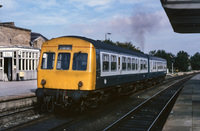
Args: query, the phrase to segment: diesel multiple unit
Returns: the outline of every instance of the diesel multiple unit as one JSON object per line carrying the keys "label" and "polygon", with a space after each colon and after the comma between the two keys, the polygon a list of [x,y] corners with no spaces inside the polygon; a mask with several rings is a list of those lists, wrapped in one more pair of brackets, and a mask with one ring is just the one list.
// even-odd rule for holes
{"label": "diesel multiple unit", "polygon": [[162,82],[166,74],[166,70],[167,64],[166,60],[161,58],[152,56],[134,51],[122,48],[115,45],[108,44],[97,41],[83,37],[75,36],[65,36],[63,37],[55,38],[48,41],[44,42],[42,46],[40,59],[38,69],[38,82],[37,80],[38,89],[36,90],[36,94],[38,101],[41,105],[44,110],[52,111],[54,107],[58,105],[64,107],[68,107],[69,105],[78,104],[82,108],[88,106],[92,107],[97,105],[97,103],[108,96],[112,95],[116,95],[132,92],[143,89],[149,85],[157,83]]}

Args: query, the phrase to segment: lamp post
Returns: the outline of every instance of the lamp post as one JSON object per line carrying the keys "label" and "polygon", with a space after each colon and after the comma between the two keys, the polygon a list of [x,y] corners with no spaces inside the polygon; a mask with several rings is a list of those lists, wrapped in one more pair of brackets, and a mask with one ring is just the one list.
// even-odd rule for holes
{"label": "lamp post", "polygon": [[171,55],[170,54],[172,65],[172,74],[174,74],[173,67],[173,65],[174,61],[175,61],[173,56]]}
{"label": "lamp post", "polygon": [[105,36],[105,40],[107,40],[107,35],[111,35],[111,33],[106,33]]}
{"label": "lamp post", "polygon": [[[0,5],[0,9],[2,6],[3,5]],[[1,20],[0,22],[1,24]]]}

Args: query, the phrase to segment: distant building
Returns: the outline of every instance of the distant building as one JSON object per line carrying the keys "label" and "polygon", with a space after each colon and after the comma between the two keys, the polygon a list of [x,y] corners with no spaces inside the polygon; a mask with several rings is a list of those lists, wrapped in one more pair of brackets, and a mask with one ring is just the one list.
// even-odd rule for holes
{"label": "distant building", "polygon": [[38,33],[31,33],[31,30],[17,27],[14,24],[14,22],[9,22],[5,23],[0,23],[0,81],[22,80],[27,80],[36,79],[37,77],[37,67],[39,59],[40,51],[41,46],[43,42],[47,40],[48,39]]}
{"label": "distant building", "polygon": [[31,30],[17,27],[14,24],[14,22],[8,22],[6,23],[0,23],[0,46],[14,46],[12,45],[19,46],[17,45],[22,46],[26,46],[30,47],[31,35]]}
{"label": "distant building", "polygon": [[38,48],[42,49],[41,48],[42,44],[46,41],[48,40],[48,39],[39,33],[31,32],[31,46]]}

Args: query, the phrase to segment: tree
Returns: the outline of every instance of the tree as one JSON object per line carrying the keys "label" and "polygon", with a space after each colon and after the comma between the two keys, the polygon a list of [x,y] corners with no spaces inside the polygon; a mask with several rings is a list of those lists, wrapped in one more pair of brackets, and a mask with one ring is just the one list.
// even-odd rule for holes
{"label": "tree", "polygon": [[123,48],[135,51],[140,52],[141,52],[138,47],[137,49],[131,42],[119,42],[117,41],[116,43],[110,40],[106,40],[102,41],[102,42],[114,45],[116,45]]}
{"label": "tree", "polygon": [[198,52],[194,54],[195,55],[191,57],[191,66],[193,70],[200,70],[200,53]]}
{"label": "tree", "polygon": [[188,53],[183,51],[179,51],[177,54],[177,57],[175,59],[175,67],[180,71],[188,71],[189,63],[189,57]]}

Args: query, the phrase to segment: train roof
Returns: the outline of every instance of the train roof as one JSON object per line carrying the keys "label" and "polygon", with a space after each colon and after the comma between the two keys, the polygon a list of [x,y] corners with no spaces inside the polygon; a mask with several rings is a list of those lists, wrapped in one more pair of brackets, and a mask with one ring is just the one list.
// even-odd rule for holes
{"label": "train roof", "polygon": [[78,36],[62,36],[65,37],[69,37],[81,39],[89,42],[94,45],[94,47],[98,49],[102,49],[111,51],[123,53],[142,57],[147,57],[147,56],[146,54],[131,50],[120,47],[119,46],[105,43],[95,40],[84,37]]}
{"label": "train roof", "polygon": [[156,56],[149,55],[149,59],[154,60],[165,61],[166,63],[166,60],[160,57],[156,57]]}

